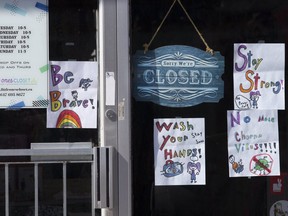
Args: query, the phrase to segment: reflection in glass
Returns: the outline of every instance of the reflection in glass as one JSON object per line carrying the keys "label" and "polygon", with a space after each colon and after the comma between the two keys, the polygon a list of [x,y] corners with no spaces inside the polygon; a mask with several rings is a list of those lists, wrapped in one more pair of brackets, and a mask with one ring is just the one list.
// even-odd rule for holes
{"label": "reflection in glass", "polygon": [[9,214],[11,216],[19,216],[30,215],[31,211],[32,213],[34,209],[34,166],[32,165],[9,165],[9,209],[10,207]]}
{"label": "reflection in glass", "polygon": [[58,216],[62,216],[63,214],[63,171],[62,164],[39,164],[38,170],[39,182],[39,216],[51,216],[49,215]]}
{"label": "reflection in glass", "polygon": [[67,164],[67,209],[68,215],[83,216],[91,216],[92,212],[91,193],[91,164],[89,163],[79,163],[75,164]]}
{"label": "reflection in glass", "polygon": [[4,165],[1,165],[0,168],[0,215],[5,215],[5,172]]}

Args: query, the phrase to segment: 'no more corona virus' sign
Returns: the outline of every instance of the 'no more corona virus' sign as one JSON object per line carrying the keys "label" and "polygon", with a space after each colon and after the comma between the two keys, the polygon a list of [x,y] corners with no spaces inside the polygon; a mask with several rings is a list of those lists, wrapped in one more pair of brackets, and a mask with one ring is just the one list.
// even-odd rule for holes
{"label": "'no more corona virus' sign", "polygon": [[213,55],[199,49],[187,46],[177,45],[172,46],[165,46],[146,53],[142,51],[137,51],[133,60],[134,82],[134,96],[137,101],[149,101],[163,106],[172,107],[187,107],[196,105],[205,102],[217,102],[223,97],[224,85],[223,81],[221,77],[224,71],[224,58],[218,51]]}

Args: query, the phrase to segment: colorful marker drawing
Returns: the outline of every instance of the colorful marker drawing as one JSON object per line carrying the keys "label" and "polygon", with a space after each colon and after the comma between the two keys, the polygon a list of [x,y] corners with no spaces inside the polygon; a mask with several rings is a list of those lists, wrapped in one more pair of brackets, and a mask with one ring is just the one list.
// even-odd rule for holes
{"label": "colorful marker drawing", "polygon": [[272,170],[273,160],[271,156],[267,154],[261,154],[253,156],[250,162],[250,172],[251,172],[256,175],[260,176],[264,176],[270,174]]}
{"label": "colorful marker drawing", "polygon": [[[246,44],[242,43],[234,44],[234,57],[233,70],[234,92],[234,109],[256,109],[267,110],[272,109],[281,110],[285,110],[285,44],[281,43],[252,43]],[[249,98],[251,104],[249,105],[245,98]]]}
{"label": "colorful marker drawing", "polygon": [[275,176],[280,175],[279,139],[278,128],[278,110],[264,110],[255,108],[254,109],[246,110],[235,110],[227,112],[228,140],[228,159],[229,177],[260,176]]}
{"label": "colorful marker drawing", "polygon": [[76,61],[50,61],[49,80],[49,91],[50,101],[47,111],[47,128],[57,128],[61,127],[68,128],[97,128],[97,97],[98,75],[97,71],[98,69],[97,62],[83,61],[80,62]]}
{"label": "colorful marker drawing", "polygon": [[59,115],[58,120],[57,118],[56,128],[82,128],[81,121],[78,115],[74,111],[70,110],[63,110]]}
{"label": "colorful marker drawing", "polygon": [[175,162],[171,160],[168,160],[164,166],[163,167],[163,171],[162,171],[164,176],[167,177],[173,177],[179,175],[183,173],[183,165],[185,165],[179,162]]}
{"label": "colorful marker drawing", "polygon": [[258,102],[259,98],[261,95],[259,91],[251,91],[250,93],[250,97],[252,104],[252,108],[257,109],[258,109]]}
{"label": "colorful marker drawing", "polygon": [[155,179],[155,186],[184,185],[205,185],[206,183],[205,145],[205,123],[203,118],[175,118],[171,119],[154,119],[154,141]]}
{"label": "colorful marker drawing", "polygon": [[81,79],[79,85],[79,87],[83,88],[86,92],[87,90],[91,85],[91,82],[93,82],[93,80],[91,80],[88,78],[86,79]]}
{"label": "colorful marker drawing", "polygon": [[229,158],[229,162],[231,163],[232,167],[233,170],[237,173],[241,173],[244,169],[244,165],[242,163],[242,159],[239,160],[239,162],[235,162],[235,157],[234,155],[230,155]]}
{"label": "colorful marker drawing", "polygon": [[195,162],[198,161],[198,157],[196,155],[192,155],[190,158],[191,161],[187,164],[187,171],[191,176],[191,183],[196,183],[197,181],[195,180],[197,180],[196,176],[199,175],[201,168],[201,163],[199,162]]}

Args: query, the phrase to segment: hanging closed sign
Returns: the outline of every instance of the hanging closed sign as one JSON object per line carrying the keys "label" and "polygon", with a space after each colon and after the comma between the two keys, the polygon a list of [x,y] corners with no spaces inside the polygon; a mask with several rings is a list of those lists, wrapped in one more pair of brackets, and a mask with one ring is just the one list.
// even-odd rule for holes
{"label": "hanging closed sign", "polygon": [[214,55],[193,47],[180,45],[174,45],[172,46],[166,46],[144,53],[143,50],[137,51],[133,59],[133,66],[134,78],[133,82],[134,86],[133,92],[135,100],[142,101],[150,101],[163,106],[172,107],[184,107],[193,106],[205,102],[217,102],[223,97],[224,87],[224,83],[221,77],[224,71],[224,58],[219,52],[215,52]]}

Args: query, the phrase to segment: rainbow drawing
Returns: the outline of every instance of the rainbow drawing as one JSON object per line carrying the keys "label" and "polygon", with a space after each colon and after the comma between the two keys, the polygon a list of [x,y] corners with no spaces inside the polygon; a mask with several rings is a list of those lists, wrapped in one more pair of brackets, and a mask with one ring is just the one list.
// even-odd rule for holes
{"label": "rainbow drawing", "polygon": [[56,127],[57,128],[82,128],[81,121],[78,115],[78,114],[71,110],[63,110],[59,115],[57,120]]}

